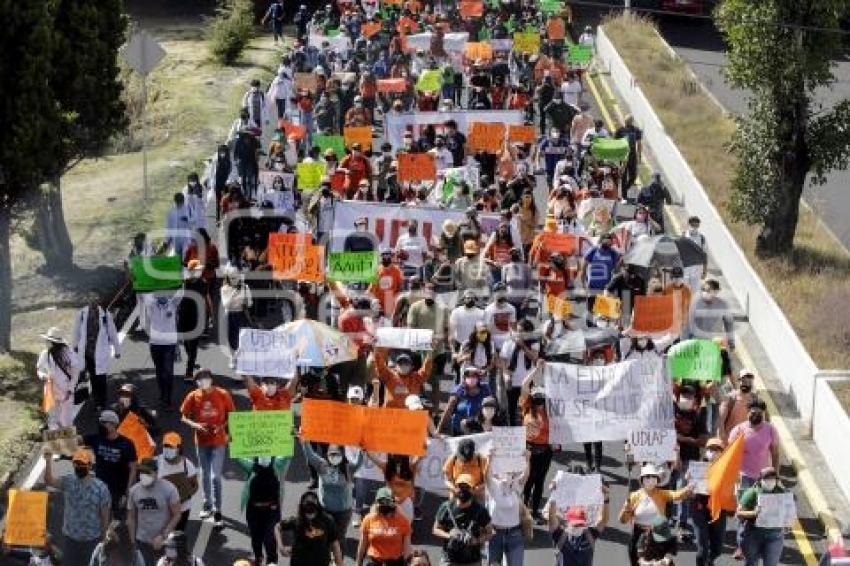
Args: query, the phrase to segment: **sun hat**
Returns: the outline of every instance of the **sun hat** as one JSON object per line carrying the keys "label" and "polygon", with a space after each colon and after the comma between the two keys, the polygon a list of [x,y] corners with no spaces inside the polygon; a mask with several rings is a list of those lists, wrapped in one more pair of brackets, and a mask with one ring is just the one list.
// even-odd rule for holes
{"label": "sun hat", "polygon": [[49,328],[46,334],[40,334],[40,337],[50,342],[56,343],[67,344],[66,340],[64,338],[60,329],[54,326]]}

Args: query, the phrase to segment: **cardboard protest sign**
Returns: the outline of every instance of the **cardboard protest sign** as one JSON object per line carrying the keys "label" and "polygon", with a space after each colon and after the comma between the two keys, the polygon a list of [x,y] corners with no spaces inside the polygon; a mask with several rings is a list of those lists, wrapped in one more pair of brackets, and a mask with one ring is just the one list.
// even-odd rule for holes
{"label": "cardboard protest sign", "polygon": [[601,478],[600,474],[578,475],[559,470],[555,477],[555,488],[551,493],[551,497],[556,503],[561,511],[573,506],[583,506],[602,505],[604,501],[604,495],[601,489]]}
{"label": "cardboard protest sign", "polygon": [[296,165],[296,175],[299,190],[306,191],[311,191],[319,188],[321,184],[322,179],[325,174],[325,164],[321,162],[303,162]]}
{"label": "cardboard protest sign", "polygon": [[764,528],[790,528],[797,516],[796,508],[793,493],[789,492],[783,493],[762,493],[758,495],[758,501],[759,513],[756,519],[756,526]]}
{"label": "cardboard protest sign", "polygon": [[327,149],[331,149],[335,152],[337,159],[341,160],[345,155],[345,145],[346,145],[344,137],[339,135],[332,135],[314,134],[312,140],[314,145],[319,147],[323,155]]}
{"label": "cardboard protest sign", "polygon": [[533,54],[538,54],[540,47],[540,33],[536,32],[515,32],[513,35],[514,50],[522,53]]}
{"label": "cardboard protest sign", "polygon": [[629,440],[632,430],[645,428],[652,429],[673,429],[673,406],[670,400],[672,390],[661,361],[646,358],[601,366],[588,366],[559,363],[547,363],[544,369],[544,378],[550,427],[550,443],[565,444],[572,442],[621,441]]}
{"label": "cardboard protest sign", "polygon": [[237,360],[236,373],[241,374],[259,376],[268,376],[288,378],[294,378],[296,366],[296,352],[294,348],[293,337],[280,330],[262,330],[250,328],[242,328],[239,334],[239,345],[237,353]]}
{"label": "cardboard protest sign", "polygon": [[387,93],[403,93],[407,91],[407,83],[405,78],[397,78],[395,79],[381,79],[377,80],[377,88],[378,92]]}
{"label": "cardboard protest sign", "polygon": [[117,429],[118,433],[128,438],[134,445],[136,452],[138,461],[154,456],[156,446],[152,438],[141,420],[134,412],[130,411],[124,418]]}
{"label": "cardboard protest sign", "polygon": [[147,292],[159,290],[168,290],[180,288],[183,282],[183,268],[180,256],[173,256],[136,256],[129,259],[133,289],[138,292]]}
{"label": "cardboard protest sign", "polygon": [[50,430],[43,431],[43,442],[52,454],[58,454],[64,456],[72,456],[78,447],[78,434],[75,426],[71,426]]}
{"label": "cardboard protest sign", "polygon": [[427,351],[432,349],[433,337],[433,330],[385,327],[377,329],[376,338],[376,346],[384,348],[405,349],[416,351]]}
{"label": "cardboard protest sign", "polygon": [[442,71],[438,69],[432,69],[430,70],[424,70],[417,81],[416,90],[420,92],[437,92],[441,89]]}
{"label": "cardboard protest sign", "polygon": [[559,41],[563,40],[565,37],[565,27],[564,20],[559,17],[553,17],[548,20],[547,25],[547,35],[550,40]]}
{"label": "cardboard protest sign", "polygon": [[494,427],[492,431],[492,438],[493,450],[489,465],[493,474],[510,473],[521,473],[526,467],[525,453],[526,449],[526,428],[522,425],[512,427]]}
{"label": "cardboard protest sign", "polygon": [[472,122],[470,126],[470,130],[467,142],[467,146],[470,150],[477,151],[484,151],[492,153],[496,153],[502,150],[505,134],[505,124],[498,123]]}
{"label": "cardboard protest sign", "polygon": [[292,412],[288,410],[277,410],[273,411],[243,411],[231,412],[228,416],[228,429],[230,437],[230,458],[247,458],[276,456],[281,457],[290,457],[294,455],[293,418]]}
{"label": "cardboard protest sign", "polygon": [[722,362],[720,346],[710,340],[692,339],[678,343],[669,349],[667,359],[671,379],[677,380],[684,379],[691,379],[709,381],[720,381],[722,374]]}
{"label": "cardboard protest sign", "polygon": [[473,61],[477,60],[490,61],[493,57],[493,49],[488,43],[482,42],[471,42],[466,44],[464,54],[467,59]]}
{"label": "cardboard protest sign", "polygon": [[376,281],[379,260],[378,253],[373,252],[330,252],[328,258],[327,280],[347,283],[352,282],[372,282]]}
{"label": "cardboard protest sign", "polygon": [[476,17],[481,17],[483,14],[483,0],[460,0],[458,6],[460,15],[465,19]]}
{"label": "cardboard protest sign", "polygon": [[621,313],[621,301],[614,297],[600,295],[596,295],[593,309],[593,313],[599,316],[614,320],[620,319]]}
{"label": "cardboard protest sign", "polygon": [[553,253],[558,252],[565,256],[576,255],[579,249],[579,241],[578,237],[572,234],[564,234],[552,232],[543,232],[536,235],[533,244],[536,249],[543,251],[541,254],[547,258]]}
{"label": "cardboard protest sign", "polygon": [[434,156],[428,153],[403,153],[398,156],[398,178],[399,182],[414,181],[432,180],[436,179],[436,166]]}
{"label": "cardboard protest sign", "polygon": [[378,451],[393,454],[400,454],[421,456],[425,454],[429,414],[425,411],[413,411],[405,409],[389,408],[376,408],[362,407],[363,411],[362,442],[363,448],[372,452]]}
{"label": "cardboard protest sign", "polygon": [[6,515],[6,521],[3,539],[4,544],[11,546],[21,546],[41,548],[46,546],[48,493],[44,491],[34,491],[11,489],[8,492],[8,507]]}
{"label": "cardboard protest sign", "polygon": [[361,31],[362,35],[368,39],[382,30],[382,24],[378,22],[365,22],[361,27]]}
{"label": "cardboard protest sign", "polygon": [[294,75],[294,82],[297,90],[306,90],[311,93],[316,93],[318,89],[318,76],[313,73],[300,73],[296,72]]}
{"label": "cardboard protest sign", "polygon": [[580,65],[589,64],[593,57],[593,48],[591,45],[581,44],[574,44],[569,46],[568,55],[568,62],[571,63]]}
{"label": "cardboard protest sign", "polygon": [[687,473],[690,477],[691,481],[695,486],[695,493],[703,495],[709,495],[708,487],[707,474],[710,462],[693,460],[688,463]]}
{"label": "cardboard protest sign", "polygon": [[676,447],[677,437],[674,429],[636,429],[631,432],[629,439],[630,452],[635,462],[641,462],[662,463],[676,460]]}
{"label": "cardboard protest sign", "polygon": [[268,261],[272,265],[275,277],[279,279],[321,282],[325,280],[322,262],[324,255],[324,247],[311,244],[310,236],[306,234],[293,234],[271,233],[269,237],[268,250]]}
{"label": "cardboard protest sign", "polygon": [[562,320],[569,316],[572,311],[572,303],[567,299],[562,298],[556,295],[546,294],[546,311],[556,318]]}
{"label": "cardboard protest sign", "polygon": [[520,125],[512,124],[508,126],[508,141],[510,142],[527,143],[532,144],[536,142],[536,136],[535,127],[532,125]]}
{"label": "cardboard protest sign", "polygon": [[647,296],[639,295],[634,297],[634,307],[631,326],[634,332],[643,334],[664,333],[669,332],[674,328],[677,318],[678,303],[673,295],[657,295]]}
{"label": "cardboard protest sign", "polygon": [[372,126],[362,126],[360,127],[345,127],[343,131],[346,146],[350,148],[355,143],[360,143],[362,151],[365,152],[371,150],[372,144]]}

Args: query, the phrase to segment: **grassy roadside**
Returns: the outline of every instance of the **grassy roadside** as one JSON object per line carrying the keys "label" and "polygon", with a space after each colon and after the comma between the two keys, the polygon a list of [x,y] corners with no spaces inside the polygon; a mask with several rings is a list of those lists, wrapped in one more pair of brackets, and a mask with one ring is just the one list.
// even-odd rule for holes
{"label": "grassy roadside", "polygon": [[850,258],[843,249],[839,249],[813,213],[805,207],[801,207],[794,252],[786,259],[758,260],[753,252],[757,232],[752,225],[732,222],[727,206],[736,159],[725,148],[736,126],[699,87],[685,62],[670,52],[650,21],[635,15],[622,15],[605,21],[605,31],[630,69],[670,135],[707,191],[733,235],[795,329],[815,362],[823,369],[850,368],[850,288]]}
{"label": "grassy roadside", "polygon": [[[277,66],[280,53],[266,33],[253,40],[236,66],[222,67],[209,60],[200,20],[189,22],[160,22],[146,29],[162,43],[168,55],[148,79],[148,176],[152,197],[147,203],[142,198],[142,158],[139,140],[140,124],[134,119],[128,136],[122,142],[124,152],[82,162],[63,178],[64,213],[75,249],[75,272],[58,277],[47,277],[39,272],[43,259],[20,238],[14,238],[12,251],[15,282],[13,301],[13,357],[0,357],[0,421],[7,424],[0,429],[0,481],[29,454],[40,425],[37,408],[41,395],[34,376],[35,357],[44,345],[38,335],[50,326],[57,326],[70,336],[73,314],[89,288],[110,290],[120,278],[120,266],[133,233],[162,227],[174,193],[182,187],[189,172],[203,172],[203,162],[226,136],[250,79],[257,78],[267,83]],[[141,86],[136,76],[126,73],[128,103],[138,99]]]}

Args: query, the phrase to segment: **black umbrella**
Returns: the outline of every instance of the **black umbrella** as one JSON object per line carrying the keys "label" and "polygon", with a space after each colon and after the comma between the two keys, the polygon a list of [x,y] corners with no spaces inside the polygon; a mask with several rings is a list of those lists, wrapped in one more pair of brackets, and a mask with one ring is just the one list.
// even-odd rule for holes
{"label": "black umbrella", "polygon": [[633,265],[648,270],[652,268],[668,269],[675,267],[686,267],[705,264],[706,258],[706,253],[696,242],[686,237],[672,237],[665,235],[638,238],[623,258],[626,265]]}

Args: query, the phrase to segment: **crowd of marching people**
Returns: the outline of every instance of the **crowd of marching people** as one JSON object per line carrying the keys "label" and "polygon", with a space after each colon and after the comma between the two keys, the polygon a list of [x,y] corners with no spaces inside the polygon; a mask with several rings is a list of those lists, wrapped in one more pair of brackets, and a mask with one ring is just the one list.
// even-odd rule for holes
{"label": "crowd of marching people", "polygon": [[[734,322],[718,281],[707,274],[706,241],[694,216],[683,234],[665,234],[664,206],[672,199],[659,173],[638,185],[643,135],[630,116],[618,130],[609,132],[584,98],[588,60],[572,55],[568,9],[530,1],[437,3],[339,0],[313,10],[301,5],[292,20],[294,36],[270,85],[252,82],[232,127],[202,175],[191,174],[165,219],[165,238],[137,234],[127,258],[128,268],[138,258],[176,256],[185,275],[180,289],[136,292],[140,336],[147,339],[159,400],[149,409],[131,380],[110,380],[110,361],[121,353],[113,316],[95,299],[79,311],[70,340],[56,327],[43,336],[48,346],[38,360],[51,430],[73,426],[86,382],[99,425],[70,457],[74,472],[60,475],[53,454],[46,450],[44,483],[63,497],[62,531],[49,534],[65,565],[180,566],[222,562],[194,555],[186,533],[195,498],[203,499],[198,519],[224,530],[227,520],[246,525],[253,551],[242,564],[396,566],[433,564],[412,526],[423,519],[423,456],[378,453],[365,446],[322,443],[302,433],[295,447],[308,464],[312,483],[299,498],[286,490],[292,456],[232,458],[244,475],[240,516],[224,517],[222,479],[230,441],[229,418],[243,389],[253,411],[294,411],[308,400],[427,413],[422,443],[450,446],[441,470],[442,498],[429,531],[442,545],[440,565],[523,565],[536,531],[544,530],[560,566],[593,565],[595,545],[611,520],[626,525],[631,535],[616,565],[673,565],[679,544],[696,544],[698,566],[716,565],[734,525],[735,556],[749,566],[779,564],[785,528],[759,521],[763,496],[786,492],[778,474],[778,439],[748,368],[733,372]],[[651,462],[624,455],[638,477],[622,508],[611,510],[607,482],[597,484],[594,505],[563,505],[556,495],[567,475],[606,475],[608,437],[579,442],[585,455],[565,468],[547,373],[552,366],[616,367],[655,367],[675,438],[674,457]],[[297,363],[293,378],[239,372],[240,338],[247,329],[267,329],[301,320],[314,324],[314,340],[343,335],[349,355],[330,365]],[[693,338],[716,344],[719,379],[666,379],[664,360],[671,348]],[[276,240],[294,234],[305,247],[321,244],[325,271],[319,279],[282,274]],[[474,440],[505,427],[524,427],[525,447],[518,466],[508,473],[492,464],[500,447]],[[649,332],[635,327],[637,297],[672,296],[669,327]],[[716,503],[695,470],[735,455],[735,477],[711,485],[712,490],[734,486],[732,505]],[[364,278],[333,279],[327,263],[330,253],[372,254],[376,261]],[[419,349],[387,347],[379,336],[386,329],[430,331],[430,343]],[[494,144],[473,131],[489,112],[504,112],[510,126]],[[204,368],[206,352],[217,337],[237,386]],[[285,39],[283,5],[274,0],[265,17],[277,41]],[[124,430],[146,431],[153,444],[145,451]],[[577,45],[593,49],[593,30],[578,32]],[[163,414],[178,414],[180,426],[165,426]],[[284,516],[283,503],[298,500],[295,515]],[[368,138],[352,141],[348,134],[366,127]]]}

